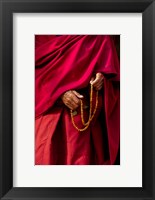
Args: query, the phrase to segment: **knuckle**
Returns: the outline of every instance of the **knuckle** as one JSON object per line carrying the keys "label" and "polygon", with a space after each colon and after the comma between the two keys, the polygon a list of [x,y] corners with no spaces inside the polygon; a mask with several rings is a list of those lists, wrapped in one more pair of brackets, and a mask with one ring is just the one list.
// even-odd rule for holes
{"label": "knuckle", "polygon": [[67,103],[70,104],[71,103],[70,99],[67,99]]}
{"label": "knuckle", "polygon": [[78,100],[76,99],[74,99],[73,102],[74,104],[78,104]]}
{"label": "knuckle", "polygon": [[69,92],[68,97],[72,97],[72,93],[70,93]]}
{"label": "knuckle", "polygon": [[79,102],[79,101],[76,97],[75,102],[77,105]]}

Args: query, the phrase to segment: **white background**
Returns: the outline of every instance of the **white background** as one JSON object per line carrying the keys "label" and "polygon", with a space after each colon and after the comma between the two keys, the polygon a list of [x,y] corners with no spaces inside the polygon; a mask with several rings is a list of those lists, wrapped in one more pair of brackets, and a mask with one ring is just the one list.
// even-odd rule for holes
{"label": "white background", "polygon": [[[13,148],[13,183],[14,187],[142,187],[142,14],[108,14],[102,13],[94,14],[64,14],[60,13],[54,14],[23,14],[17,13],[13,15],[13,24],[14,36],[13,40],[14,54],[13,70],[14,74],[13,92],[14,96],[14,112]],[[37,166],[34,165],[34,91],[34,35],[37,34],[121,34],[121,42],[120,46],[121,52],[121,60],[120,64],[121,70],[121,132],[121,165],[117,166],[105,166],[101,165],[95,166]]]}

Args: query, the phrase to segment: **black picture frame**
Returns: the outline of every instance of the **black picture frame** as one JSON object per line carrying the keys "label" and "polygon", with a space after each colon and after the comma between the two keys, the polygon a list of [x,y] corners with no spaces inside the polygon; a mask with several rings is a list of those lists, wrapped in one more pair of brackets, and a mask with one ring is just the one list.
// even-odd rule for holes
{"label": "black picture frame", "polygon": [[[73,1],[69,0],[0,0],[0,196],[2,200],[29,199],[38,200],[52,199],[52,200],[83,199],[104,199],[113,200],[124,199],[155,200],[155,114],[155,61],[154,57],[155,41],[155,4],[154,0],[82,0],[84,1],[76,0]],[[143,52],[142,69],[142,87],[143,92],[142,97],[142,123],[143,145],[143,188],[71,188],[17,188],[13,187],[13,13],[49,13],[51,12],[98,12],[113,12],[142,13],[142,48]]]}

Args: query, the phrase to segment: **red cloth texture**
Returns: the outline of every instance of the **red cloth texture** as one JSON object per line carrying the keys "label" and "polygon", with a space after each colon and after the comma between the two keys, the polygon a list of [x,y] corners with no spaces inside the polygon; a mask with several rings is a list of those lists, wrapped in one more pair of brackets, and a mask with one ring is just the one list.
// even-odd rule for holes
{"label": "red cloth texture", "polygon": [[[35,114],[36,118],[35,123],[35,165],[77,165],[100,164],[114,164],[119,150],[120,132],[120,93],[119,88],[120,72],[120,68],[118,59],[114,44],[110,36],[106,35],[63,35],[59,36],[53,35],[36,35],[35,38]],[[73,89],[80,92],[83,88],[88,88],[90,80],[97,72],[101,72],[104,76],[104,80],[103,87],[99,93],[99,103],[96,115],[88,129],[82,133],[77,131],[71,122],[70,111],[60,100],[61,95],[65,92]],[[77,125],[82,127],[81,120],[80,109],[78,109],[78,113],[74,118]],[[90,109],[84,111],[86,119]],[[95,96],[93,99],[93,108],[95,105]]]}

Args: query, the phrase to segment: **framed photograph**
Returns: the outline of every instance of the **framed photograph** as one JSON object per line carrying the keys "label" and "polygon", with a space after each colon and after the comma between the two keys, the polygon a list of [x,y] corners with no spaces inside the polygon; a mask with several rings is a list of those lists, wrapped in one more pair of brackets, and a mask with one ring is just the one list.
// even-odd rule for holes
{"label": "framed photograph", "polygon": [[95,199],[155,199],[155,182],[154,115],[155,111],[154,80],[155,76],[154,63],[154,51],[155,43],[154,36],[155,4],[153,0],[137,0],[133,1],[127,0],[91,1],[41,0],[28,1],[24,0],[0,0],[0,7],[0,77],[0,111],[0,125],[1,129],[0,146],[0,180],[0,199],[84,199],[88,198]]}

